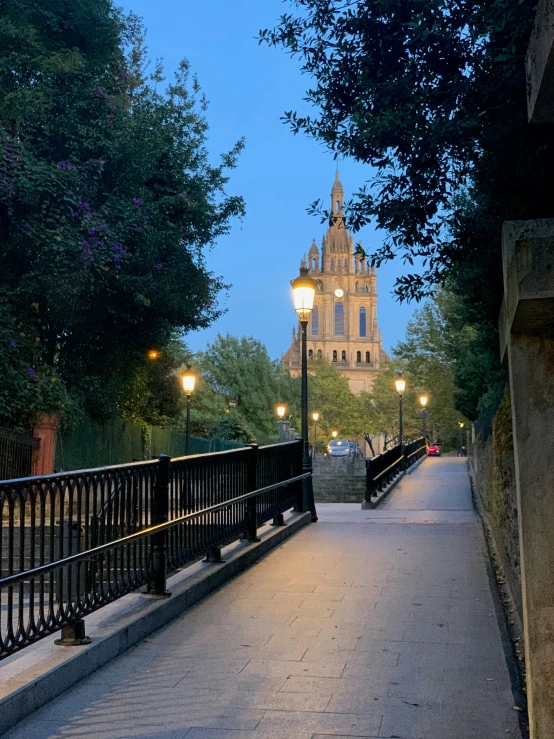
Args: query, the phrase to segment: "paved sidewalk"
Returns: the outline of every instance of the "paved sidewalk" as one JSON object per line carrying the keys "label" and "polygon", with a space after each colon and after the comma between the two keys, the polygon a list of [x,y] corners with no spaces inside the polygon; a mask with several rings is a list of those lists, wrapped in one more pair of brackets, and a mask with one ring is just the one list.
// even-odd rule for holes
{"label": "paved sidewalk", "polygon": [[355,505],[319,505],[320,522],[301,531],[266,558],[178,619],[34,714],[5,735],[6,739],[111,739],[117,737],[148,739],[307,739],[362,737],[419,739],[521,739],[486,570],[484,544],[480,524],[472,508],[465,460],[456,458],[428,459],[414,474],[406,476],[379,511],[363,511]]}

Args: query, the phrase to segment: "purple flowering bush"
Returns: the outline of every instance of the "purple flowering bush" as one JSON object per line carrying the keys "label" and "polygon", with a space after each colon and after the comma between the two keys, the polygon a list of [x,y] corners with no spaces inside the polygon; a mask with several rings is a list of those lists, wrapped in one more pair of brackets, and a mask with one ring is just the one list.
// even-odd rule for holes
{"label": "purple flowering bush", "polygon": [[[61,23],[57,7],[12,0],[0,13],[9,23],[0,26],[0,252],[5,268],[0,271],[0,307],[7,315],[0,371],[11,378],[0,398],[0,419],[14,420],[41,410],[66,412],[79,406],[100,416],[118,412],[133,413],[128,389],[144,369],[146,351],[153,346],[162,348],[189,331],[209,325],[220,313],[217,297],[225,287],[223,280],[206,269],[204,252],[245,212],[242,198],[227,194],[228,173],[236,164],[242,141],[223,157],[221,167],[210,166],[206,146],[205,105],[196,81],[191,81],[188,64],[183,61],[163,96],[144,72],[143,30],[134,17],[127,18],[108,0],[88,0],[75,5]],[[15,398],[24,387],[30,392],[25,410]],[[56,385],[56,393],[45,390]]]}

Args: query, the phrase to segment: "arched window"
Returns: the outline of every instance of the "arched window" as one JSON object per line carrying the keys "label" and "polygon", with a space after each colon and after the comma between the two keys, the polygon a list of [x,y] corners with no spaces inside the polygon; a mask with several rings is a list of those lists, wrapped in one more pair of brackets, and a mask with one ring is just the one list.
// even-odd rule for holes
{"label": "arched window", "polygon": [[366,352],[366,363],[370,363],[370,352],[368,352],[370,351]]}
{"label": "arched window", "polygon": [[322,358],[322,350],[318,350],[317,353],[317,355],[318,359]]}
{"label": "arched window", "polygon": [[358,350],[356,359],[357,363],[361,363],[361,351],[359,351]]}
{"label": "arched window", "polygon": [[344,335],[344,304],[338,301],[335,305],[335,335],[340,336]]}
{"label": "arched window", "polygon": [[335,350],[333,350],[333,362],[337,362],[337,351]]}
{"label": "arched window", "polygon": [[308,352],[308,355],[309,359],[313,359],[313,350],[310,349]]}
{"label": "arched window", "polygon": [[342,351],[342,353],[341,358],[344,363],[347,361],[346,352],[347,351]]}
{"label": "arched window", "polygon": [[366,283],[365,288],[365,292],[368,293],[369,291],[369,287]]}
{"label": "arched window", "polygon": [[334,271],[335,269],[335,262],[334,258],[331,258],[330,267],[331,265],[331,271]]}
{"label": "arched window", "polygon": [[366,308],[362,306],[359,311],[359,333],[360,337],[366,337]]}
{"label": "arched window", "polygon": [[314,337],[318,335],[318,306],[314,304],[312,314],[312,327],[311,333]]}
{"label": "arched window", "polygon": [[345,270],[348,270],[348,259],[344,259],[344,266]]}
{"label": "arched window", "polygon": [[313,270],[317,270],[317,260],[318,259],[314,258],[312,260],[312,268]]}
{"label": "arched window", "polygon": [[338,199],[336,202],[336,209],[339,210],[340,208],[340,203]]}

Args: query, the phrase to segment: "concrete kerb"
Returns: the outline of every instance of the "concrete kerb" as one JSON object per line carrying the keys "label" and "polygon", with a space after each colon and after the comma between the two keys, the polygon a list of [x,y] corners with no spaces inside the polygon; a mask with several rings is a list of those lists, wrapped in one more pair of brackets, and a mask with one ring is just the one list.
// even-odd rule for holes
{"label": "concrete kerb", "polygon": [[427,454],[426,454],[418,460],[407,472],[407,474],[412,474],[427,458]]}
{"label": "concrete kerb", "polygon": [[387,487],[381,494],[371,501],[364,500],[361,505],[362,510],[373,509],[377,508],[380,504],[392,491],[402,479],[405,474],[410,474],[418,468],[426,458],[426,455],[416,462],[409,470],[401,472]]}
{"label": "concrete kerb", "polygon": [[138,593],[132,593],[86,617],[87,634],[93,638],[90,645],[66,648],[55,646],[54,641],[60,634],[54,634],[4,660],[1,667],[2,679],[0,686],[0,735],[33,712],[71,687],[152,633],[165,625],[254,563],[304,526],[310,523],[310,513],[291,513],[285,520],[286,525],[281,527],[264,526],[258,533],[261,541],[254,543],[236,542],[223,549],[224,564],[209,564],[198,562],[180,571],[168,579],[168,588],[173,595],[168,598],[157,599]]}

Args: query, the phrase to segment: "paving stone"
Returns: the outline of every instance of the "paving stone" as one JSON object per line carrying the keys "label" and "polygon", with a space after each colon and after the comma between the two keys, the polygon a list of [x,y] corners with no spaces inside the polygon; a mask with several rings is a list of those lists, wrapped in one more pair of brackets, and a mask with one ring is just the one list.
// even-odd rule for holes
{"label": "paving stone", "polygon": [[425,463],[401,483],[378,511],[361,511],[359,506],[318,505],[319,524],[304,529],[267,557],[163,629],[39,711],[6,735],[10,739],[120,739],[149,739],[312,739],[357,737],[419,739],[519,739],[512,694],[485,566],[482,530],[473,511],[464,460],[446,459]]}

